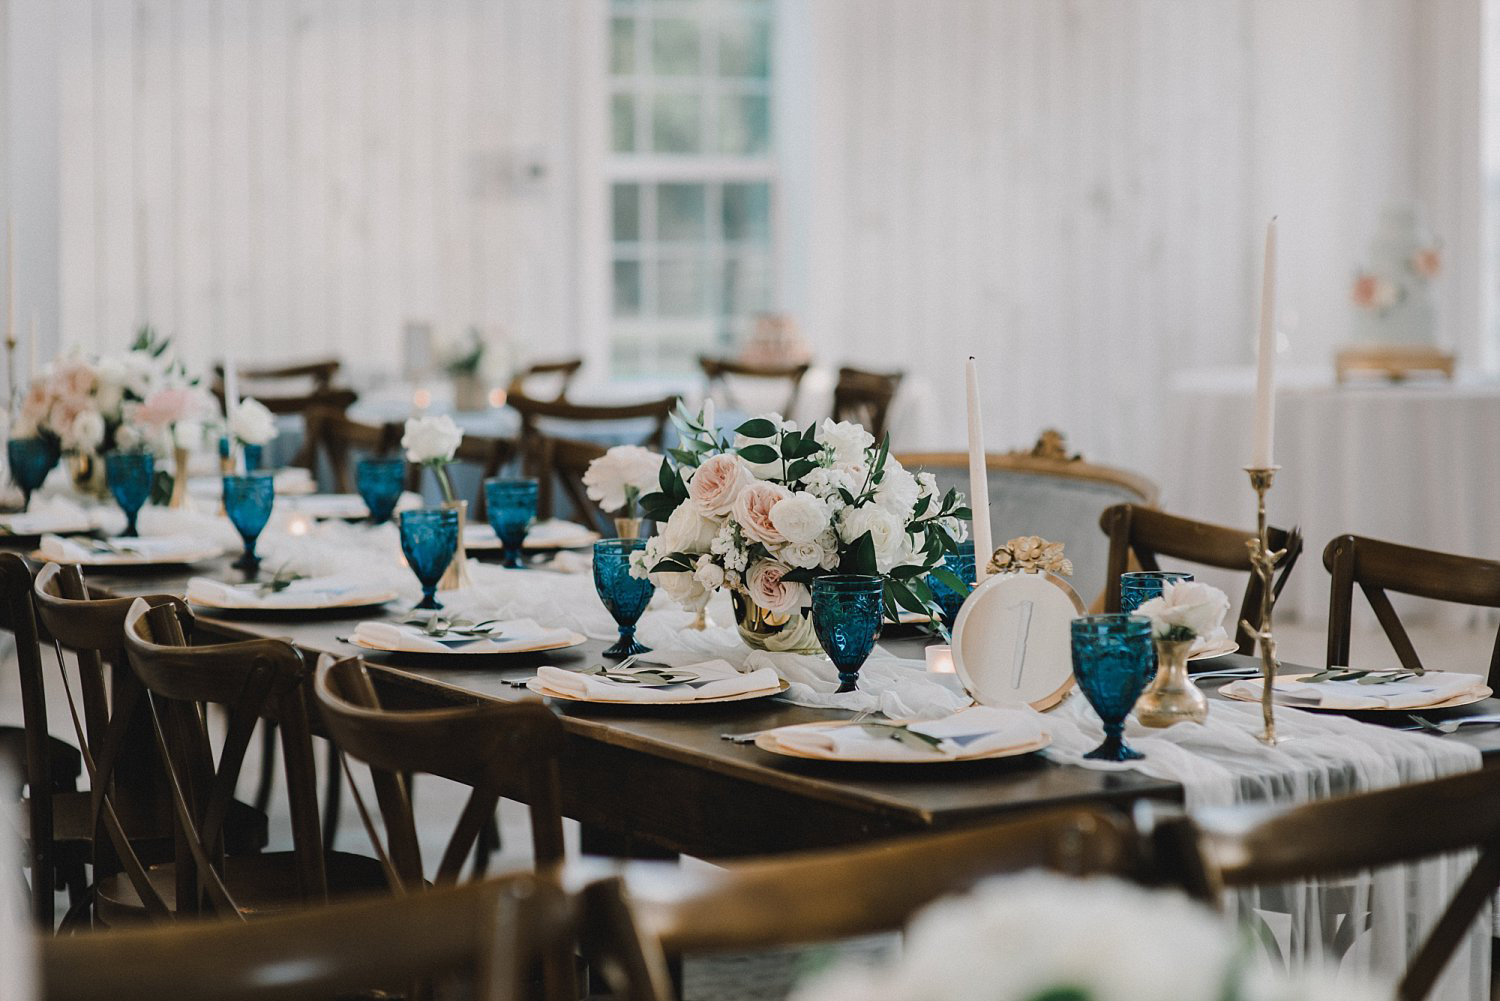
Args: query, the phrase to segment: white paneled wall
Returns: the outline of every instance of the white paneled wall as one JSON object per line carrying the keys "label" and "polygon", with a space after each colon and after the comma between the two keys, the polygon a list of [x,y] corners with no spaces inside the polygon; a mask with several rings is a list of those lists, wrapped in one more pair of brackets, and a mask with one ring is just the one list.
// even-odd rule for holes
{"label": "white paneled wall", "polygon": [[569,85],[574,40],[569,2],[546,0],[57,0],[60,97],[60,325],[65,340],[101,347],[119,345],[142,320],[172,332],[201,360],[218,355],[232,338],[241,358],[269,360],[338,352],[358,366],[396,365],[401,327],[408,320],[431,322],[440,335],[457,336],[470,324],[497,326],[560,351],[575,338],[574,96]]}

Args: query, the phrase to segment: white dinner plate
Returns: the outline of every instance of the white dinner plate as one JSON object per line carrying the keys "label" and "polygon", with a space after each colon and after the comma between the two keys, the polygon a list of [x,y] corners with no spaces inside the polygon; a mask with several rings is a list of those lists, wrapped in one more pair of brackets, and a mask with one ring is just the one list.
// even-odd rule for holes
{"label": "white dinner plate", "polygon": [[782,679],[776,688],[770,688],[758,691],[703,698],[684,697],[679,699],[659,700],[643,702],[626,699],[605,699],[585,698],[577,695],[558,692],[544,687],[538,678],[530,678],[526,684],[526,688],[536,694],[565,701],[594,704],[623,705],[645,708],[660,706],[700,705],[739,701],[762,698],[778,694],[787,690],[790,685]]}
{"label": "white dinner plate", "polygon": [[1034,741],[1013,747],[955,755],[934,754],[928,757],[894,760],[882,757],[859,755],[841,755],[831,751],[825,754],[787,747],[778,741],[776,734],[789,730],[828,729],[860,724],[847,720],[808,723],[779,728],[759,734],[755,740],[755,746],[772,753],[801,759],[863,763],[896,764],[934,764],[993,759],[1031,754],[1051,744],[1051,734],[1043,733]]}
{"label": "white dinner plate", "polygon": [[392,591],[360,592],[330,598],[328,592],[314,592],[303,595],[300,600],[292,600],[272,605],[252,605],[228,604],[196,598],[190,599],[191,604],[198,607],[223,611],[256,613],[299,612],[361,608],[383,605],[398,598],[400,593]]}
{"label": "white dinner plate", "polygon": [[366,643],[353,636],[347,641],[355,646],[372,652],[430,657],[455,656],[476,656],[503,657],[517,654],[543,652],[571,648],[588,642],[583,634],[570,631],[566,639],[525,646],[511,647],[501,651],[482,649],[473,649],[469,646],[462,646],[440,651],[421,651],[395,650]]}

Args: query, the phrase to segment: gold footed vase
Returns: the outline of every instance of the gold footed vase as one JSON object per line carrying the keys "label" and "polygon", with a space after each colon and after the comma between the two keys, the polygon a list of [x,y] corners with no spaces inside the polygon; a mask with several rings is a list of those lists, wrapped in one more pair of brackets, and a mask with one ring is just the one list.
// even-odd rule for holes
{"label": "gold footed vase", "polygon": [[467,570],[467,559],[464,538],[464,531],[467,518],[467,500],[444,501],[442,507],[458,511],[457,542],[453,558],[437,586],[437,590],[450,591],[468,587],[471,583]]}
{"label": "gold footed vase", "polygon": [[767,651],[806,654],[822,654],[822,648],[818,641],[811,616],[800,611],[784,614],[772,613],[758,605],[748,596],[737,590],[730,593],[740,637],[750,648]]}
{"label": "gold footed vase", "polygon": [[185,509],[188,505],[189,494],[188,487],[190,453],[186,448],[174,447],[174,471],[172,491],[167,506],[172,509]]}
{"label": "gold footed vase", "polygon": [[1204,723],[1208,714],[1208,702],[1202,692],[1196,688],[1187,671],[1188,657],[1195,640],[1166,640],[1156,637],[1155,644],[1158,660],[1158,672],[1135,704],[1134,715],[1141,725],[1154,728],[1165,728],[1181,722]]}
{"label": "gold footed vase", "polygon": [[624,540],[630,540],[643,538],[643,519],[634,517],[617,517],[612,518],[617,537]]}
{"label": "gold footed vase", "polygon": [[102,457],[91,453],[73,452],[68,458],[72,480],[76,490],[97,500],[106,500],[109,496],[105,463]]}

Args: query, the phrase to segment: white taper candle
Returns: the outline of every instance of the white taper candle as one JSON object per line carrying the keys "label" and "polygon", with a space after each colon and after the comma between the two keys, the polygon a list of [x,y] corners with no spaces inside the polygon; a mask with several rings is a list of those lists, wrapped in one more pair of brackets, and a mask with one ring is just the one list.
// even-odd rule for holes
{"label": "white taper candle", "polygon": [[989,512],[989,494],[980,402],[977,363],[974,357],[970,355],[966,368],[967,405],[970,485],[969,499],[973,517],[972,524],[975,550],[976,580],[983,580],[987,575],[987,567],[994,550]]}
{"label": "white taper candle", "polygon": [[1257,358],[1257,374],[1254,419],[1254,439],[1251,463],[1251,468],[1270,468],[1273,464],[1274,416],[1274,362],[1276,351],[1275,308],[1275,293],[1277,250],[1277,236],[1276,217],[1269,221],[1266,234]]}

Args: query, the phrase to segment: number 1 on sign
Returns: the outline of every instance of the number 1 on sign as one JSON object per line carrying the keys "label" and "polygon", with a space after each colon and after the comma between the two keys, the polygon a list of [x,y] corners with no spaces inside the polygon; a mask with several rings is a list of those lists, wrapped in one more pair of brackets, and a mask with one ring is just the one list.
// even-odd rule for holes
{"label": "number 1 on sign", "polygon": [[1016,603],[1005,610],[1009,613],[1014,613],[1016,626],[1016,641],[1013,653],[1012,670],[1012,688],[1020,689],[1024,671],[1030,625],[1035,604],[1029,600]]}

